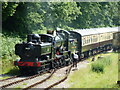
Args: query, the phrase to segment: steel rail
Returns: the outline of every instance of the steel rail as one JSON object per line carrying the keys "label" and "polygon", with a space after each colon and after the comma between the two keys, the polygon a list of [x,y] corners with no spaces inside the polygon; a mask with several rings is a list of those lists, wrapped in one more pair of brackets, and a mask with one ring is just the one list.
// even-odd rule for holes
{"label": "steel rail", "polygon": [[41,74],[42,73],[34,75],[26,78],[24,79],[19,80],[6,84],[0,87],[1,89],[2,87],[2,89],[12,85],[15,84],[22,82],[26,80],[32,79],[40,75],[42,75],[46,73],[48,72],[43,73]]}
{"label": "steel rail", "polygon": [[21,90],[27,90],[35,86],[44,82],[52,77],[56,70],[57,69],[53,69],[53,70],[49,76],[48,76],[44,79],[40,81],[29,86]]}
{"label": "steel rail", "polygon": [[59,84],[67,79],[72,67],[72,64],[67,70],[67,72],[64,78],[63,78],[57,82],[53,83],[55,84],[50,85],[43,90],[48,90],[55,86]]}

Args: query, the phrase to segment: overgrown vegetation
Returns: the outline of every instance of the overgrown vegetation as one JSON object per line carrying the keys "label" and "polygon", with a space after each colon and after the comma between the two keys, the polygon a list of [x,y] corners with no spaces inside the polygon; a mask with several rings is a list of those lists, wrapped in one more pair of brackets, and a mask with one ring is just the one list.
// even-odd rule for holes
{"label": "overgrown vegetation", "polygon": [[[107,65],[104,68],[104,73],[98,73],[91,71],[91,67],[92,63],[88,65],[87,66],[86,68],[82,68],[76,71],[71,75],[68,77],[70,78],[68,82],[70,86],[69,88],[120,88],[117,84],[118,78],[118,53],[110,53],[106,54],[103,54],[104,57],[100,60],[103,61],[104,60],[108,60],[108,61],[105,61],[106,64],[103,65]],[[110,63],[109,61],[109,58],[110,59]],[[92,62],[94,63],[98,62],[96,61],[97,62]]]}
{"label": "overgrown vegetation", "polygon": [[103,57],[105,58],[101,58],[96,61],[95,62],[91,64],[91,70],[94,72],[101,73],[99,72],[103,73],[106,66],[110,65],[111,64],[111,60],[110,57]]}
{"label": "overgrown vegetation", "polygon": [[[2,35],[1,39],[2,37],[1,41],[2,39],[2,59],[12,59],[13,56],[14,58],[14,48],[15,44],[20,42],[21,39],[18,37],[14,37]],[[10,57],[9,58],[9,56],[10,56]]]}
{"label": "overgrown vegetation", "polygon": [[1,54],[2,58],[1,56],[2,60],[2,63],[1,61],[2,64],[1,63],[2,66],[2,72],[0,72],[1,73],[5,73],[9,71],[10,70],[15,69],[15,67],[13,65],[13,61],[16,60],[17,57],[14,52],[15,47],[14,49],[16,43],[18,43],[22,40],[20,38],[15,36],[16,35],[11,36],[3,35],[2,33],[2,36],[0,38],[2,41],[2,46],[1,44],[2,48],[1,50],[2,56]]}

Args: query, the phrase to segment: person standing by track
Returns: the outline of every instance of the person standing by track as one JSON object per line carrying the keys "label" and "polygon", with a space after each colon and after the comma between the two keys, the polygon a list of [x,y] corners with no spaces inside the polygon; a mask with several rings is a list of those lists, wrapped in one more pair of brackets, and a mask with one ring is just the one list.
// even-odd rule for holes
{"label": "person standing by track", "polygon": [[73,64],[74,70],[77,70],[77,68],[78,56],[77,52],[72,54]]}

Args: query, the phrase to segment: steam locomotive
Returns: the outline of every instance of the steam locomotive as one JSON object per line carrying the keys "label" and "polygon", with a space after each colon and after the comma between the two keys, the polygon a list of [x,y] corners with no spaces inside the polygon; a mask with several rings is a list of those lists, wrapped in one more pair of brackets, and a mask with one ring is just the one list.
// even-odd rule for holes
{"label": "steam locomotive", "polygon": [[105,51],[110,50],[112,47],[113,33],[117,32],[118,28],[114,27],[116,28],[103,28],[85,29],[80,29],[68,31],[60,29],[61,30],[57,30],[55,35],[52,34],[54,33],[49,31],[47,34],[29,34],[27,37],[27,42],[23,42],[15,45],[15,54],[19,56],[20,58],[20,60],[15,61],[14,64],[19,67],[20,70],[22,74],[31,73],[38,73],[53,69],[54,68],[62,67],[70,64],[73,63],[74,59],[77,54],[78,58],[78,62],[79,61],[83,58],[85,58],[96,54]]}

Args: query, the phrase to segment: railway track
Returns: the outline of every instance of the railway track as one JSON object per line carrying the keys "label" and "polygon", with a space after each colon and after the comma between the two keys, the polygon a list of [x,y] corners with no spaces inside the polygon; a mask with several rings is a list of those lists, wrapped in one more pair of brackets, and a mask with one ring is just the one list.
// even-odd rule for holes
{"label": "railway track", "polygon": [[[2,88],[6,88],[13,85],[27,80],[35,78],[48,72],[45,72],[41,74],[32,75],[34,76],[26,77],[26,78],[15,81],[4,85],[0,87],[0,88],[4,89]],[[19,74],[18,76],[14,76],[0,81],[1,82],[5,81],[19,77]]]}
{"label": "railway track", "polygon": [[72,67],[72,64],[67,70],[65,77],[58,81],[52,84],[45,88],[45,90],[51,89],[53,87],[59,84],[67,79]]}
{"label": "railway track", "polygon": [[27,90],[35,86],[44,82],[50,78],[51,78],[53,74],[54,74],[56,70],[54,69],[49,76],[42,80],[29,86],[23,89],[23,90]]}
{"label": "railway track", "polygon": [[[9,83],[6,84],[0,87],[1,89],[8,88],[13,85],[16,85],[20,83],[21,81],[23,84],[24,81],[32,79],[37,77],[41,75],[42,74],[39,74],[32,76],[22,79]],[[24,88],[23,90],[27,90],[33,87],[35,87],[35,86],[45,82],[49,80],[53,75],[56,71],[56,69],[52,69],[54,70],[50,73],[51,74],[47,76],[47,77],[36,83],[36,82],[33,84]],[[68,73],[70,72],[71,67],[69,67],[70,69],[67,69],[67,71],[65,77],[58,82],[56,82],[53,84],[46,87],[47,88],[45,89],[50,88],[58,84],[66,79],[67,79]],[[1,80],[1,82],[5,81],[19,77],[19,74],[18,76],[14,76],[3,80]],[[43,74],[45,74],[44,72]],[[59,69],[58,68],[58,70],[59,70]]]}
{"label": "railway track", "polygon": [[[36,88],[36,86],[38,86],[38,88],[44,88],[45,87],[45,90],[51,89],[49,89],[59,84],[60,83],[67,79],[68,76],[72,67],[72,65],[68,67],[68,69],[67,70],[66,69],[64,73],[66,73],[65,76],[61,79],[56,81],[56,82],[52,83],[52,84],[48,85],[49,84],[49,81],[52,82],[50,79],[52,78],[52,79],[54,79],[53,75],[55,74],[55,71],[52,72],[49,76],[42,80],[35,83],[23,89],[23,90],[27,90],[31,88],[34,88],[35,87]],[[43,87],[40,87],[38,85],[41,85],[42,86],[42,85],[45,85]],[[47,85],[47,88],[46,85]],[[66,71],[68,71],[66,72]],[[53,77],[53,78],[52,77]],[[48,82],[48,83],[47,82]],[[47,83],[47,84],[46,83]]]}

